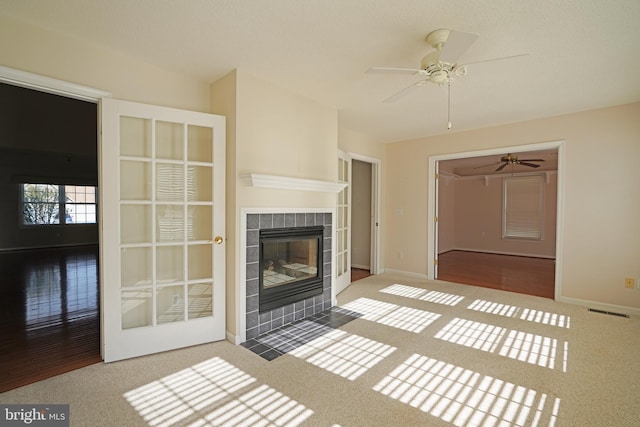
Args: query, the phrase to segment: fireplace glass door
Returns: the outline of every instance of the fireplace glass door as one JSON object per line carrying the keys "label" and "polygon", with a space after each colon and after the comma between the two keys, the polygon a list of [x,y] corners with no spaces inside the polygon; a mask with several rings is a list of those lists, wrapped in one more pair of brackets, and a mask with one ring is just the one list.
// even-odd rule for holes
{"label": "fireplace glass door", "polygon": [[322,251],[323,227],[296,227],[298,228],[260,230],[260,310],[264,311],[320,294],[322,293]]}

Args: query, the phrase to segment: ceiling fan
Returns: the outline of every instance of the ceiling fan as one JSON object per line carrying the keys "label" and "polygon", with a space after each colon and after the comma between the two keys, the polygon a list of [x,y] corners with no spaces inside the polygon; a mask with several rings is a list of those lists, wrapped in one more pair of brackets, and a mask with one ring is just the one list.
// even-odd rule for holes
{"label": "ceiling fan", "polygon": [[499,164],[500,166],[494,171],[497,172],[503,170],[506,166],[511,165],[520,165],[535,168],[542,166],[533,162],[544,162],[544,159],[519,159],[518,156],[510,154],[501,157],[500,162],[487,164],[488,165],[479,166],[473,169],[478,169],[493,165]]}
{"label": "ceiling fan", "polygon": [[382,73],[389,74],[416,74],[423,78],[384,100],[385,103],[394,102],[420,87],[431,83],[441,86],[448,86],[449,94],[448,111],[448,128],[451,129],[450,112],[450,86],[454,76],[461,77],[467,75],[467,65],[518,57],[528,55],[523,54],[491,59],[458,65],[458,58],[469,49],[479,36],[477,34],[461,32],[447,29],[438,29],[428,34],[426,40],[435,50],[423,57],[419,68],[375,67],[369,68],[365,73],[376,74]]}

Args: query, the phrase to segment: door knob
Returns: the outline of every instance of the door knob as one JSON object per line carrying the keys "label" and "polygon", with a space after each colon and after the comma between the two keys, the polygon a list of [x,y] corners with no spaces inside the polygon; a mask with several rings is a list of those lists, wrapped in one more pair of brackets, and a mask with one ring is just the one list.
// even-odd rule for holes
{"label": "door knob", "polygon": [[224,239],[220,236],[216,236],[214,239],[215,244],[219,244],[218,245],[222,243]]}

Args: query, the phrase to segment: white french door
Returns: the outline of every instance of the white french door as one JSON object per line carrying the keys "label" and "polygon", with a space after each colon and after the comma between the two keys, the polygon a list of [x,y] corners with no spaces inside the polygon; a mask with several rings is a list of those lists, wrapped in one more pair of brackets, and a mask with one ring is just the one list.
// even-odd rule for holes
{"label": "white french door", "polygon": [[337,194],[336,243],[336,252],[335,256],[336,270],[336,294],[345,289],[351,282],[351,252],[350,248],[351,244],[350,219],[351,193],[351,159],[346,153],[338,152],[338,182],[349,184],[341,191]]}
{"label": "white french door", "polygon": [[225,223],[225,117],[103,98],[101,102],[100,191],[101,303],[102,329],[101,357],[107,362],[225,339],[225,260],[223,240]]}

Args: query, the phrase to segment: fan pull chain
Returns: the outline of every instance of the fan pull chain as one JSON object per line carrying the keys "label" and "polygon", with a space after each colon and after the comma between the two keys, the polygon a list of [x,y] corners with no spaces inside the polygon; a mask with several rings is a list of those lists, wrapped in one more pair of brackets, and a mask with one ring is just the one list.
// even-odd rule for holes
{"label": "fan pull chain", "polygon": [[451,130],[450,129],[452,128],[451,115],[451,82],[449,78],[448,85],[448,118],[447,129]]}

